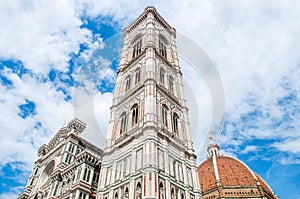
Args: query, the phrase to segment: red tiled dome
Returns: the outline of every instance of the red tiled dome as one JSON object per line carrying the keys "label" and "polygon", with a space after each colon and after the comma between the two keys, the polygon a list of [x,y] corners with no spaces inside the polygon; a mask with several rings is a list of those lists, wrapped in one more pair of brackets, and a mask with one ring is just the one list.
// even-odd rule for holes
{"label": "red tiled dome", "polygon": [[[264,187],[267,187],[261,178],[256,175],[247,168],[244,164],[237,160],[233,158],[224,156],[217,156],[216,159],[217,167],[220,180],[220,183],[225,186],[245,186],[243,185],[250,186],[256,186],[256,181],[255,177],[265,185]],[[216,176],[214,170],[213,162],[213,158],[209,158],[201,164],[198,168],[198,174],[200,181],[201,191],[207,191],[215,187],[216,187]]]}
{"label": "red tiled dome", "polygon": [[224,197],[259,197],[274,198],[278,198],[264,180],[250,169],[248,166],[241,161],[235,158],[227,156],[223,156],[219,151],[219,146],[214,143],[208,146],[208,159],[199,165],[198,170],[198,175],[203,198],[214,198],[222,195]]}

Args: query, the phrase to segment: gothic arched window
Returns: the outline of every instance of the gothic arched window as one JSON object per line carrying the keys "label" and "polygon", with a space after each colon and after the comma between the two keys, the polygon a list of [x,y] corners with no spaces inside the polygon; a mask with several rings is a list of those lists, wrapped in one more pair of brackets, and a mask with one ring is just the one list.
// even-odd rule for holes
{"label": "gothic arched window", "polygon": [[132,58],[134,58],[141,53],[142,40],[141,39],[135,43],[133,47],[133,53]]}
{"label": "gothic arched window", "polygon": [[169,79],[169,83],[168,81],[169,87],[169,91],[173,92],[174,88],[173,90],[174,84],[173,86],[174,80],[170,75]]}
{"label": "gothic arched window", "polygon": [[140,68],[138,68],[135,72],[135,83],[136,85],[139,81],[140,83]]}
{"label": "gothic arched window", "polygon": [[142,199],[141,195],[142,195],[141,185],[139,181],[136,187],[136,199]]}
{"label": "gothic arched window", "polygon": [[165,80],[164,82],[165,77],[165,73],[164,69],[160,69],[160,82],[161,84],[165,84]]}
{"label": "gothic arched window", "polygon": [[130,76],[127,76],[126,80],[125,91],[126,92],[130,89],[131,85],[131,80]]}
{"label": "gothic arched window", "polygon": [[160,182],[159,187],[159,199],[164,199],[165,197],[164,191],[164,187],[162,182]]}
{"label": "gothic arched window", "polygon": [[121,115],[120,131],[120,136],[126,131],[127,123],[127,117],[125,112],[124,111]]}
{"label": "gothic arched window", "polygon": [[175,191],[173,187],[171,189],[171,199],[175,199]]}
{"label": "gothic arched window", "polygon": [[159,51],[162,56],[166,58],[167,58],[167,56],[166,45],[164,43],[164,41],[163,43],[160,39],[159,42]]}
{"label": "gothic arched window", "polygon": [[132,113],[132,126],[136,125],[138,121],[139,110],[138,105],[139,104],[134,104],[131,109]]}
{"label": "gothic arched window", "polygon": [[164,104],[163,103],[161,110],[161,115],[162,113],[161,117],[162,116],[161,120],[162,118],[162,123],[163,127],[168,127],[167,115],[168,113],[167,114],[168,110],[168,107]]}
{"label": "gothic arched window", "polygon": [[183,171],[181,163],[178,163],[178,173],[179,177],[178,175],[180,181],[183,181]]}
{"label": "gothic arched window", "polygon": [[114,199],[118,199],[118,193],[116,191],[114,198]]}
{"label": "gothic arched window", "polygon": [[129,191],[127,186],[124,193],[125,197],[125,198],[129,198]]}
{"label": "gothic arched window", "polygon": [[172,129],[175,134],[178,134],[178,124],[179,116],[175,113],[173,113],[172,118]]}
{"label": "gothic arched window", "polygon": [[181,193],[181,199],[184,199],[185,198],[183,193]]}

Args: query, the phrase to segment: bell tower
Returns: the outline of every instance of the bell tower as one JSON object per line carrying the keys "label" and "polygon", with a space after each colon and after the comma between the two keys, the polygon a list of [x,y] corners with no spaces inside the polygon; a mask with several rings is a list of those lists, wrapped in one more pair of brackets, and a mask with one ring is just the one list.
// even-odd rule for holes
{"label": "bell tower", "polygon": [[173,198],[196,199],[200,198],[200,192],[197,174],[196,159],[189,130],[188,110],[183,91],[182,74],[180,69],[176,44],[176,31],[158,13],[154,7],[147,7],[141,15],[130,25],[124,29],[124,44],[121,55],[107,132],[106,142],[103,156],[98,189],[97,199],[134,198],[149,198],[166,199]]}

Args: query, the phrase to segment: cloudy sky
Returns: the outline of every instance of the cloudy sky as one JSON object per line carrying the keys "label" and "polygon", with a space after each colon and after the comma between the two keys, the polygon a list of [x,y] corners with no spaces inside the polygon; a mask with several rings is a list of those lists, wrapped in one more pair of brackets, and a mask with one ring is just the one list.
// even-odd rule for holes
{"label": "cloudy sky", "polygon": [[[200,1],[196,0],[174,1],[169,0],[161,1],[73,0],[30,0],[16,0],[14,1],[0,1],[0,127],[1,131],[0,148],[0,199],[15,198],[23,190],[35,160],[37,150],[42,144],[47,143],[56,132],[75,116],[88,123],[87,131],[81,135],[102,147],[105,137],[105,133],[116,75],[118,52],[109,58],[104,56],[94,57],[96,51],[103,48],[116,35],[122,35],[123,28],[135,19],[147,5],[154,5],[162,16],[181,34],[197,43],[207,54],[217,70],[223,83],[225,94],[226,113],[223,128],[217,140],[223,153],[237,157],[243,161],[263,178],[282,199],[300,198],[300,112],[300,22],[299,1],[237,1]],[[203,151],[213,110],[209,89],[200,75],[195,75],[191,66],[182,59],[181,61],[189,103],[197,106],[197,110],[191,110],[192,132],[199,163],[203,158]]]}

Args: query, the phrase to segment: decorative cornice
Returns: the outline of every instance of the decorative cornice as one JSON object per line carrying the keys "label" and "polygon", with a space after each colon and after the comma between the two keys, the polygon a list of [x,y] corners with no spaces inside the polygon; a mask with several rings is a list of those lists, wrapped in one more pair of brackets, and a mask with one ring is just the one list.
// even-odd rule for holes
{"label": "decorative cornice", "polygon": [[154,6],[150,6],[146,7],[143,13],[133,22],[128,26],[125,28],[124,33],[130,32],[140,24],[141,24],[141,22],[147,19],[147,15],[150,13],[152,13],[154,17],[154,19],[162,25],[167,31],[171,32],[176,33],[175,29],[170,25],[168,23],[157,11]]}

